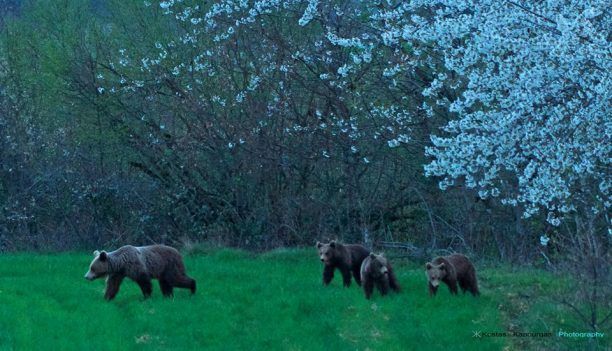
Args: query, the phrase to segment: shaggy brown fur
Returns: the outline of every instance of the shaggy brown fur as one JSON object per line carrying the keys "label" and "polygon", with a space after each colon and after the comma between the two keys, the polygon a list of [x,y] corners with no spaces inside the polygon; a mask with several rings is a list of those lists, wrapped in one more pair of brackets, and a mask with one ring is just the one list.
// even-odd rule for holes
{"label": "shaggy brown fur", "polygon": [[145,298],[149,297],[152,292],[151,279],[158,279],[162,293],[167,297],[172,296],[174,287],[191,289],[192,295],[196,290],[196,281],[186,275],[182,257],[177,250],[169,246],[157,245],[138,247],[126,245],[110,253],[95,251],[93,260],[85,277],[88,281],[107,276],[105,299],[112,300],[116,295],[124,278],[128,277],[139,285]]}
{"label": "shaggy brown fur", "polygon": [[316,246],[318,250],[320,259],[324,264],[323,277],[323,284],[328,285],[333,279],[335,268],[339,269],[343,278],[343,283],[345,287],[349,287],[351,283],[351,272],[358,285],[361,285],[360,270],[361,263],[368,255],[370,251],[361,245],[353,244],[344,245],[335,241],[332,241],[326,244],[317,241]]}
{"label": "shaggy brown fur", "polygon": [[430,295],[432,296],[436,294],[440,281],[445,283],[449,287],[451,294],[458,294],[457,282],[464,293],[469,290],[475,296],[479,295],[476,273],[474,266],[466,256],[459,254],[453,254],[453,255],[435,258],[433,261],[426,264],[426,274],[428,278]]}
{"label": "shaggy brown fur", "polygon": [[375,285],[382,296],[387,294],[390,288],[396,292],[400,292],[400,287],[394,274],[393,269],[389,261],[382,255],[377,255],[372,253],[362,261],[360,272],[366,299],[370,299]]}

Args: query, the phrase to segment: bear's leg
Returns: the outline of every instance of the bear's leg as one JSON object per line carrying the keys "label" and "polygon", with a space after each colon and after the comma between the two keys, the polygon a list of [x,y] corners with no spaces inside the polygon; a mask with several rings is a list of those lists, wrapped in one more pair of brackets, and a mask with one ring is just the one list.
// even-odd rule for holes
{"label": "bear's leg", "polygon": [[146,277],[143,276],[135,280],[138,285],[139,285],[144,296],[146,298],[150,297],[152,292],[152,284],[150,278]]}
{"label": "bear's leg", "polygon": [[363,283],[363,287],[366,299],[370,299],[371,296],[373,291],[374,286],[373,282],[370,278],[366,277],[362,283]]}
{"label": "bear's leg", "polygon": [[360,274],[361,276],[360,267],[361,266],[356,266],[358,267],[353,267],[352,272],[354,278],[356,282],[360,287],[361,285],[361,279]]}
{"label": "bear's leg", "polygon": [[351,273],[349,268],[347,267],[340,267],[340,269],[343,279],[343,284],[345,287],[349,287],[351,283]]}
{"label": "bear's leg", "polygon": [[389,290],[389,283],[387,278],[386,277],[382,277],[376,281],[377,287],[382,296],[387,295],[387,294]]}
{"label": "bear's leg", "polygon": [[451,293],[451,294],[455,295],[459,293],[458,292],[457,281],[455,280],[450,280],[446,281],[447,284]]}
{"label": "bear's leg", "polygon": [[463,277],[459,279],[458,278],[458,282],[461,289],[464,294],[469,288],[468,278],[464,277]]}
{"label": "bear's leg", "polygon": [[163,279],[159,279],[159,283],[163,296],[168,297],[174,296],[173,295],[173,288],[171,284],[169,282],[162,278]]}
{"label": "bear's leg", "polygon": [[192,294],[195,294],[196,290],[196,280],[190,278],[191,280],[191,284],[189,288]]}
{"label": "bear's leg", "polygon": [[399,292],[401,289],[393,271],[391,270],[389,270],[388,275],[389,281],[389,285],[391,289],[397,292]]}
{"label": "bear's leg", "polygon": [[472,271],[468,276],[469,278],[467,283],[467,287],[470,292],[471,292],[473,296],[479,296],[480,294],[478,287],[477,279],[475,273],[475,271]]}
{"label": "bear's leg", "polygon": [[105,299],[109,301],[113,299],[115,297],[119,290],[122,281],[123,281],[124,277],[120,275],[112,275],[107,278],[106,285],[105,295]]}
{"label": "bear's leg", "polygon": [[334,276],[335,267],[327,265],[324,266],[323,275],[323,284],[325,285],[329,285],[329,284],[332,280]]}
{"label": "bear's leg", "polygon": [[435,296],[437,292],[438,287],[437,286],[433,286],[430,282],[429,285],[429,292],[430,296]]}
{"label": "bear's leg", "polygon": [[176,287],[190,289],[192,294],[194,294],[196,290],[196,281],[193,279],[186,276],[184,276],[179,278],[172,284]]}

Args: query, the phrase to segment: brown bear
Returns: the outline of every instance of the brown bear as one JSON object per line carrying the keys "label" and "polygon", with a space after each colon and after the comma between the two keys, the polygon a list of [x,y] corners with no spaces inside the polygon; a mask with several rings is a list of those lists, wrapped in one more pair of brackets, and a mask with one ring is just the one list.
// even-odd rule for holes
{"label": "brown bear", "polygon": [[320,259],[324,263],[323,278],[323,284],[328,285],[333,279],[335,269],[338,268],[342,274],[344,287],[349,287],[351,282],[351,272],[358,285],[361,285],[360,270],[361,263],[368,255],[371,252],[362,245],[354,244],[343,244],[332,241],[326,244],[317,241],[316,246],[318,250]]}
{"label": "brown bear", "polygon": [[190,289],[192,294],[196,292],[196,281],[186,275],[181,254],[174,248],[163,245],[155,245],[139,247],[127,245],[112,252],[100,252],[96,250],[88,272],[86,273],[85,278],[91,280],[103,277],[107,277],[106,283],[105,300],[112,300],[116,295],[124,278],[128,277],[139,285],[145,298],[150,296],[152,292],[151,279],[158,279],[162,293],[166,297],[172,296],[174,287]]}
{"label": "brown bear", "polygon": [[464,293],[469,290],[474,296],[478,296],[479,294],[475,268],[468,258],[461,254],[453,254],[448,256],[434,258],[433,262],[426,263],[426,274],[428,278],[430,296],[435,295],[441,280],[449,287],[451,294],[458,294],[457,282]]}
{"label": "brown bear", "polygon": [[387,294],[390,288],[394,291],[399,292],[400,288],[390,263],[382,254],[378,255],[371,253],[362,261],[360,272],[366,299],[370,299],[375,285],[382,296]]}

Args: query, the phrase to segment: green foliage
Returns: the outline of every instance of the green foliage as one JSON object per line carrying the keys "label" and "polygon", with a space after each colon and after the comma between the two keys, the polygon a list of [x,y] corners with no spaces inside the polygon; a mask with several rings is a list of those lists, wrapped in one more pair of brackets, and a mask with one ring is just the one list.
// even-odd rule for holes
{"label": "green foliage", "polygon": [[[104,281],[88,282],[82,278],[90,261],[90,255],[81,253],[49,255],[19,254],[1,256],[0,261],[0,349],[123,350],[217,349],[270,350],[402,350],[409,349],[448,350],[550,349],[565,350],[586,347],[584,340],[524,338],[472,338],[474,331],[501,332],[507,330],[541,332],[577,329],[563,310],[557,310],[545,296],[553,290],[567,287],[540,270],[481,269],[482,297],[476,298],[467,295],[451,296],[444,286],[435,298],[428,297],[422,266],[395,260],[396,268],[404,292],[381,298],[376,292],[372,300],[367,301],[357,286],[345,289],[337,278],[329,287],[323,287],[320,280],[321,266],[312,250],[279,250],[259,255],[226,249],[185,256],[188,273],[198,281],[198,291],[194,297],[178,288],[173,299],[163,299],[157,286],[151,299],[143,300],[136,283],[125,281],[116,299],[110,303],[103,300]],[[522,317],[516,318],[507,307],[527,305]],[[529,290],[528,299],[519,296]]]}

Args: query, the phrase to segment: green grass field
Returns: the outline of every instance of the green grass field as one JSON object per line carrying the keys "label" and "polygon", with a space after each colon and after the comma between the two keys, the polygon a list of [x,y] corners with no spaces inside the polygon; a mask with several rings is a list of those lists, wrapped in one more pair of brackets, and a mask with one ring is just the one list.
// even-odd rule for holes
{"label": "green grass field", "polygon": [[[328,288],[321,285],[321,266],[314,248],[310,250],[284,250],[258,255],[232,250],[215,250],[185,257],[188,273],[198,281],[198,293],[192,297],[187,290],[176,289],[174,299],[163,299],[156,281],[152,299],[144,300],[136,284],[126,279],[115,301],[107,302],[103,299],[104,280],[89,282],[83,278],[91,259],[89,254],[14,254],[0,256],[0,350],[204,350],[421,350],[452,350],[585,349],[589,341],[554,337],[538,338],[473,338],[473,332],[500,332],[511,330],[526,332],[584,331],[567,311],[553,304],[546,297],[547,293],[564,287],[550,276],[535,270],[480,269],[482,297],[476,298],[468,295],[453,297],[444,286],[435,298],[429,298],[422,265],[399,260],[393,262],[404,292],[383,298],[377,294],[368,302],[354,282],[350,288],[343,288],[338,275]],[[599,349],[609,349],[609,334],[599,341]]]}

